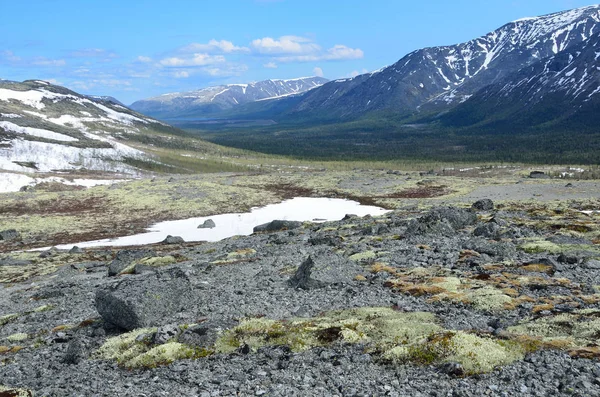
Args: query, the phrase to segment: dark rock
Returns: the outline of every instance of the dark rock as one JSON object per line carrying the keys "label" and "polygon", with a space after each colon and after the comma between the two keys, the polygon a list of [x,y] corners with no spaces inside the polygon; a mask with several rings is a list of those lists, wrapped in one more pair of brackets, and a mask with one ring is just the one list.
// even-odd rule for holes
{"label": "dark rock", "polygon": [[9,257],[4,258],[0,259],[0,266],[24,266],[29,265],[33,263],[31,260],[20,260]]}
{"label": "dark rock", "polygon": [[355,218],[358,216],[354,214],[346,214],[342,219],[343,221],[348,220],[354,218]]}
{"label": "dark rock", "polygon": [[600,261],[598,260],[590,259],[586,261],[585,261],[582,266],[583,267],[587,269],[600,270]]}
{"label": "dark rock", "polygon": [[67,364],[71,364],[71,365],[79,363],[83,356],[83,347],[81,343],[78,339],[72,339],[69,343],[65,354],[62,361]]}
{"label": "dark rock", "polygon": [[490,199],[481,199],[483,200],[479,200],[474,203],[473,202],[472,208],[476,210],[486,211],[490,211],[494,209],[494,204],[492,200]]}
{"label": "dark rock", "polygon": [[571,264],[575,264],[579,263],[579,259],[577,256],[573,255],[565,254],[563,253],[558,256],[557,260],[562,263]]}
{"label": "dark rock", "polygon": [[0,386],[0,397],[33,397],[34,395],[33,391],[26,389],[9,387],[5,387],[1,385]]}
{"label": "dark rock", "polygon": [[342,239],[341,237],[336,235],[332,236],[326,235],[316,235],[318,236],[310,237],[308,241],[310,245],[328,245],[334,247],[336,247],[342,244]]}
{"label": "dark rock", "polygon": [[143,250],[122,250],[118,251],[115,258],[109,266],[108,271],[108,276],[115,276],[119,274],[133,262],[143,258],[156,256],[156,252],[152,250],[141,249]]}
{"label": "dark rock", "polygon": [[215,227],[217,227],[216,226],[215,222],[211,219],[207,219],[209,220],[205,220],[202,224],[197,227],[200,229],[207,229],[205,228],[211,229]]}
{"label": "dark rock", "polygon": [[191,346],[203,348],[211,348],[214,344],[219,336],[223,331],[235,326],[235,322],[230,321],[230,322],[210,320],[199,324],[192,326],[186,330],[179,336],[178,340],[180,343],[184,343]]}
{"label": "dark rock", "polygon": [[492,222],[488,222],[475,228],[472,235],[484,237],[490,239],[500,239],[500,226],[496,223]]}
{"label": "dark rock", "polygon": [[448,362],[450,363],[445,363],[441,365],[438,367],[439,371],[448,375],[456,377],[461,377],[465,375],[465,371],[461,364],[460,363],[452,362]]}
{"label": "dark rock", "polygon": [[0,231],[0,241],[9,241],[17,239],[20,237],[20,233],[18,232],[14,229],[7,229],[9,230]]}
{"label": "dark rock", "polygon": [[570,188],[574,187],[575,186],[571,183],[567,183],[565,186],[565,187]]}
{"label": "dark rock", "polygon": [[178,236],[174,236],[168,235],[162,242],[162,244],[180,244],[185,243],[184,239],[182,237]]}
{"label": "dark rock", "polygon": [[294,275],[288,280],[288,284],[294,288],[298,288],[307,290],[321,287],[323,284],[319,281],[315,280],[310,277],[314,264],[313,260],[310,255],[300,266]]}
{"label": "dark rock", "polygon": [[541,171],[533,171],[529,173],[529,178],[538,179],[550,179],[550,176]]}
{"label": "dark rock", "polygon": [[47,258],[48,258],[54,255],[58,252],[58,249],[55,247],[53,247],[48,250],[44,251],[40,253],[39,257],[44,259]]}
{"label": "dark rock", "polygon": [[256,226],[253,230],[254,233],[261,232],[272,232],[285,230],[289,230],[298,228],[302,226],[302,222],[295,221],[279,220],[274,220],[268,223]]}
{"label": "dark rock", "polygon": [[473,238],[463,244],[462,248],[472,250],[482,254],[486,254],[494,257],[501,258],[511,258],[515,255],[516,251],[516,247],[512,243],[504,242],[494,242],[486,240]]}
{"label": "dark rock", "polygon": [[105,321],[127,330],[145,327],[161,325],[171,316],[184,310],[191,298],[192,292],[191,283],[187,275],[183,270],[176,268],[170,268],[147,274],[125,278],[106,287],[97,290],[95,300],[96,308]]}
{"label": "dark rock", "polygon": [[79,254],[84,253],[84,250],[77,246],[73,246],[69,251],[69,254]]}
{"label": "dark rock", "polygon": [[584,238],[576,237],[561,235],[556,235],[549,238],[547,240],[556,244],[560,244],[581,245],[591,245],[592,243],[591,241]]}
{"label": "dark rock", "polygon": [[452,235],[455,231],[476,223],[477,221],[477,216],[473,211],[465,209],[452,207],[440,207],[430,210],[428,213],[416,220],[411,221],[406,230],[406,235],[420,235],[431,234]]}
{"label": "dark rock", "polygon": [[177,324],[170,324],[159,327],[153,337],[153,344],[164,344],[176,337],[181,331]]}

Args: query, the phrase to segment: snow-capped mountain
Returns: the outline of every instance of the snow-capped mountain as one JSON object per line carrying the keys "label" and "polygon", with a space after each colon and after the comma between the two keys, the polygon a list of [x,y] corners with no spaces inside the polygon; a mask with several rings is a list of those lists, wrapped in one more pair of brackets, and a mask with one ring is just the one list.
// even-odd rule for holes
{"label": "snow-capped mountain", "polygon": [[173,118],[185,116],[191,116],[200,117],[213,114],[239,105],[257,101],[280,98],[292,95],[300,94],[318,87],[329,81],[320,77],[306,77],[286,80],[268,80],[246,84],[233,84],[210,87],[188,92],[172,93],[135,102],[130,107],[136,111],[153,117],[166,118]]}
{"label": "snow-capped mountain", "polygon": [[419,49],[407,55],[394,64],[376,72],[349,79],[333,81],[306,94],[301,102],[290,109],[289,113],[319,114],[325,117],[351,117],[373,111],[387,111],[406,114],[431,110],[445,110],[463,102],[479,90],[539,61],[556,55],[587,40],[600,30],[600,5],[596,5],[534,18],[526,18],[509,23],[486,35],[462,44]]}
{"label": "snow-capped mountain", "polygon": [[26,81],[21,83],[4,80],[0,82],[0,169],[21,172],[44,172],[74,170],[97,170],[135,173],[134,169],[126,164],[128,160],[150,161],[150,156],[126,143],[134,135],[156,131],[167,132],[174,129],[164,124],[106,100],[95,100],[62,87],[42,81]]}
{"label": "snow-capped mountain", "polygon": [[463,126],[509,119],[514,123],[520,122],[529,126],[565,121],[572,125],[590,124],[592,120],[600,121],[600,115],[597,111],[600,104],[600,31],[580,43],[522,69],[480,90],[464,103],[443,116],[442,121],[448,125]]}

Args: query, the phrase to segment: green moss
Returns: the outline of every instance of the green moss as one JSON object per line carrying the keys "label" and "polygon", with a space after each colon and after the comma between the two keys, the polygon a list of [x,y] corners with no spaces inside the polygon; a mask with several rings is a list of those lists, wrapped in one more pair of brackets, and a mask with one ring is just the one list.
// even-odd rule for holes
{"label": "green moss", "polygon": [[39,313],[51,310],[55,307],[52,305],[44,305],[39,307],[38,307],[33,310],[33,312]]}
{"label": "green moss", "polygon": [[18,342],[26,340],[29,338],[29,335],[25,333],[16,333],[7,337],[6,339],[11,342]]}
{"label": "green moss", "polygon": [[500,289],[489,286],[485,286],[485,287],[468,291],[466,295],[467,299],[472,302],[474,306],[481,310],[494,311],[505,310],[505,305],[509,304],[513,302],[513,298],[503,293]]}
{"label": "green moss", "polygon": [[373,251],[364,251],[366,252],[357,253],[352,255],[347,258],[353,261],[359,262],[367,260],[373,260],[377,258],[377,254]]}
{"label": "green moss", "polygon": [[17,319],[20,315],[18,314],[7,314],[9,315],[0,316],[0,326],[2,326]]}
{"label": "green moss", "polygon": [[539,240],[530,242],[523,244],[518,248],[528,253],[539,253],[546,252],[554,254],[560,253],[563,251],[560,246],[554,243],[548,241],[542,240]]}
{"label": "green moss", "polygon": [[147,344],[142,342],[136,341],[136,339],[142,335],[155,333],[158,330],[155,328],[142,328],[114,337],[110,338],[99,348],[95,354],[95,357],[103,359],[114,360],[120,364],[124,365],[131,360],[140,355],[146,353],[149,349]]}
{"label": "green moss", "polygon": [[167,365],[179,359],[189,359],[195,357],[195,350],[189,346],[176,342],[171,342],[156,346],[145,352],[123,363],[123,365],[129,368],[138,368],[143,367],[148,368],[152,368],[163,365]]}
{"label": "green moss", "polygon": [[172,256],[165,256],[161,257],[153,257],[145,258],[141,259],[138,263],[142,265],[154,267],[157,267],[166,266],[177,262],[176,258]]}

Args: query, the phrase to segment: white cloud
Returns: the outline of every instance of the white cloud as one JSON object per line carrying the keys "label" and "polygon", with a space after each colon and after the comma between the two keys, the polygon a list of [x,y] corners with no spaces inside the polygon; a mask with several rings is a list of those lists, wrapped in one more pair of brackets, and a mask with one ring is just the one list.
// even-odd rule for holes
{"label": "white cloud", "polygon": [[221,55],[215,55],[215,56],[203,53],[196,53],[191,57],[172,57],[163,59],[159,62],[162,66],[171,67],[179,67],[202,66],[211,65],[221,63],[226,61],[225,57]]}
{"label": "white cloud", "polygon": [[11,62],[18,62],[22,60],[22,58],[18,56],[15,55],[12,51],[6,50],[1,52],[0,51],[0,55],[7,60]]}
{"label": "white cloud", "polygon": [[33,61],[32,62],[33,65],[40,66],[57,67],[66,65],[66,61],[62,59],[57,59],[57,60],[42,58],[38,58]]}
{"label": "white cloud", "polygon": [[201,69],[200,71],[211,76],[215,77],[238,76],[242,74],[248,70],[248,66],[244,64],[228,64],[218,67],[206,67]]}
{"label": "white cloud", "polygon": [[315,67],[313,70],[314,75],[318,77],[323,77],[324,75],[323,70],[319,67]]}
{"label": "white cloud", "polygon": [[265,64],[263,64],[263,67],[270,69],[275,69],[279,66],[274,62],[269,62]]}
{"label": "white cloud", "polygon": [[177,71],[174,73],[174,77],[177,78],[188,78],[190,76],[189,72],[185,71]]}
{"label": "white cloud", "polygon": [[147,63],[152,62],[152,58],[145,56],[138,56],[137,59],[137,61],[144,63]]}
{"label": "white cloud", "polygon": [[281,62],[305,62],[328,61],[338,61],[345,60],[362,59],[364,56],[364,52],[360,49],[355,49],[342,45],[336,45],[326,51],[314,54],[302,55],[294,55],[282,56],[275,59]]}
{"label": "white cloud", "polygon": [[251,46],[255,51],[261,54],[309,54],[318,52],[321,49],[319,45],[313,42],[310,39],[298,36],[288,36],[283,36],[278,39],[274,39],[270,37],[266,37],[261,39],[252,40]]}
{"label": "white cloud", "polygon": [[351,77],[353,78],[358,76],[359,75],[368,73],[370,72],[366,69],[364,67],[361,71],[355,70],[347,74],[345,77]]}
{"label": "white cloud", "polygon": [[112,52],[109,52],[104,49],[96,48],[90,48],[84,49],[74,51],[70,53],[70,57],[79,58],[103,58],[106,60],[118,58],[118,55]]}
{"label": "white cloud", "polygon": [[196,52],[217,53],[221,52],[225,53],[242,52],[250,52],[250,49],[246,47],[242,47],[234,45],[231,41],[223,40],[218,41],[213,39],[205,44],[197,43],[193,43],[183,48],[182,51],[189,52]]}

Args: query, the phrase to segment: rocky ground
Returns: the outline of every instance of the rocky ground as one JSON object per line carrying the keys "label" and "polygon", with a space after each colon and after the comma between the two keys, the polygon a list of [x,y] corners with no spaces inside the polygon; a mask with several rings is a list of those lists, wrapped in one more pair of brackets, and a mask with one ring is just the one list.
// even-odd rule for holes
{"label": "rocky ground", "polygon": [[[600,193],[591,182],[540,181],[516,180],[502,186],[530,187],[524,194],[533,199],[514,201],[497,196],[506,192],[491,181],[475,182],[449,178],[372,172],[303,178],[297,175],[279,176],[275,185],[264,184],[274,176],[239,179],[231,175],[217,176],[225,187],[241,185],[250,192],[262,185],[263,198],[273,200],[297,193],[343,195],[386,204],[395,210],[380,218],[348,216],[338,222],[276,224],[250,236],[231,238],[213,243],[186,243],[173,238],[170,243],[115,249],[27,252],[16,250],[37,245],[34,235],[4,234],[0,270],[0,396],[251,396],[600,396],[600,213]],[[249,199],[260,200],[261,195],[248,193]],[[485,200],[487,186],[492,199]]]}

